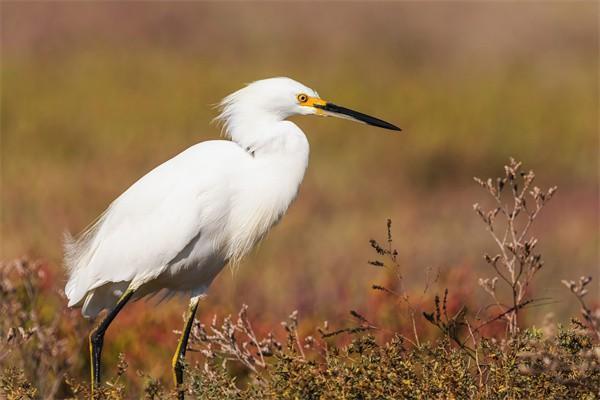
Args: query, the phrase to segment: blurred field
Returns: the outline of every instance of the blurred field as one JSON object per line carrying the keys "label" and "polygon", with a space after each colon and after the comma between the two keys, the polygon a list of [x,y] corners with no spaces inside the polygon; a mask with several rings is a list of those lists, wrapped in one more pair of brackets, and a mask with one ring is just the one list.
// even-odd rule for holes
{"label": "blurred field", "polygon": [[[237,310],[243,302],[249,304],[254,318],[268,330],[296,308],[307,321],[329,320],[342,325],[350,308],[368,315],[378,313],[378,302],[368,288],[386,276],[365,263],[374,256],[367,240],[384,236],[385,218],[391,218],[408,286],[420,297],[429,267],[441,272],[430,293],[449,287],[472,303],[483,297],[476,278],[491,275],[480,256],[493,245],[470,207],[486,198],[471,177],[497,175],[510,155],[536,170],[541,186],[559,185],[559,193],[542,215],[537,231],[546,263],[536,287],[537,296],[552,298],[552,306],[533,308],[528,317],[534,324],[551,310],[559,321],[576,312],[577,306],[559,280],[592,274],[599,289],[599,255],[598,2],[510,3],[191,3],[74,3],[2,2],[1,132],[2,136],[2,212],[0,260],[24,255],[48,260],[49,286],[62,289],[65,280],[61,266],[61,239],[63,230],[80,231],[129,185],[151,168],[194,143],[220,136],[217,127],[207,124],[217,114],[211,106],[244,83],[269,76],[287,75],[316,89],[322,97],[398,124],[405,132],[396,135],[343,121],[302,117],[294,120],[307,132],[311,145],[311,163],[297,202],[263,244],[247,258],[234,276],[226,270],[216,281],[199,313],[202,319]],[[126,351],[130,365],[160,376],[165,371],[177,338],[170,331],[179,328],[184,302],[175,301],[154,309],[142,304],[127,308],[107,333],[107,362],[119,351]]]}

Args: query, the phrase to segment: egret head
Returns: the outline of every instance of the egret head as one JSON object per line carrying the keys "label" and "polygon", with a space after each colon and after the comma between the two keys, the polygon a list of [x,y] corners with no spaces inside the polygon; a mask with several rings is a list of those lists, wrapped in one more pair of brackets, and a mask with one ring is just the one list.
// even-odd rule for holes
{"label": "egret head", "polygon": [[224,123],[226,129],[241,123],[247,123],[261,119],[283,120],[293,115],[307,115],[332,116],[351,120],[387,129],[401,131],[398,127],[382,120],[347,108],[336,105],[328,101],[321,99],[317,92],[298,82],[286,77],[277,77],[256,81],[226,97],[220,104],[222,113],[216,118]]}

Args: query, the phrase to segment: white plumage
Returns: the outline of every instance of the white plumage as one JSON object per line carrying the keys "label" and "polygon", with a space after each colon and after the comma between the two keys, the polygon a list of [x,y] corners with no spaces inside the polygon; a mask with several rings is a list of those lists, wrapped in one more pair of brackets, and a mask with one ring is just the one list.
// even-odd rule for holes
{"label": "white plumage", "polygon": [[[165,289],[167,295],[176,292],[190,292],[193,297],[203,293],[228,261],[237,262],[282,216],[296,195],[308,162],[309,148],[307,138],[296,125],[283,119],[288,116],[298,93],[317,94],[310,89],[288,78],[275,78],[253,83],[223,100],[220,120],[224,122],[225,134],[234,141],[216,140],[197,144],[157,167],[136,182],[112,203],[96,223],[76,241],[67,240],[65,261],[70,275],[65,291],[69,300],[69,306],[83,305],[82,314],[91,318],[104,309],[113,307],[120,296],[127,287],[137,289],[135,299]],[[281,109],[260,107],[269,101],[280,105]]]}
{"label": "white plumage", "polygon": [[400,128],[375,118],[322,100],[315,91],[289,78],[272,78],[254,82],[225,98],[221,103],[221,113],[216,119],[222,123],[227,140],[206,141],[193,146],[154,169],[137,181],[114,201],[94,224],[76,240],[68,237],[65,243],[65,263],[70,274],[65,290],[71,306],[82,306],[83,316],[93,317],[103,310],[112,308],[126,289],[135,290],[135,300],[165,289],[165,297],[178,292],[189,292],[193,298],[203,294],[225,264],[238,262],[267,232],[279,220],[295,197],[308,164],[309,146],[306,137],[297,125],[285,119],[292,115],[308,115],[335,116],[394,130]]}
{"label": "white plumage", "polygon": [[314,90],[288,78],[272,78],[254,82],[225,98],[221,104],[221,113],[217,118],[223,125],[228,140],[207,141],[193,146],[146,174],[116,199],[93,225],[76,240],[68,237],[65,243],[65,262],[70,276],[65,289],[70,306],[82,306],[83,316],[93,317],[105,309],[111,310],[90,335],[91,374],[92,390],[101,383],[101,355],[104,335],[110,324],[128,301],[163,291],[166,297],[179,292],[191,294],[190,307],[184,329],[172,362],[175,383],[179,390],[179,400],[185,397],[181,388],[187,343],[199,300],[216,276],[228,262],[237,263],[280,219],[296,196],[308,163],[309,145],[304,133],[294,123],[284,120],[294,114],[332,115],[394,130],[400,129],[384,121],[322,100]]}

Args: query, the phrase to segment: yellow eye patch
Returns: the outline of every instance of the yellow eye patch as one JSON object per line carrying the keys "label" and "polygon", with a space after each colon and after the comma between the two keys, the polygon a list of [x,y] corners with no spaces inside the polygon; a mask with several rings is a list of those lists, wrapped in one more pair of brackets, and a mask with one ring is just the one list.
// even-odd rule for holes
{"label": "yellow eye patch", "polygon": [[322,105],[322,106],[326,104],[326,101],[321,99],[317,97],[312,97],[305,94],[299,94],[297,97],[298,102],[302,105],[304,106],[308,106],[313,107],[316,105]]}

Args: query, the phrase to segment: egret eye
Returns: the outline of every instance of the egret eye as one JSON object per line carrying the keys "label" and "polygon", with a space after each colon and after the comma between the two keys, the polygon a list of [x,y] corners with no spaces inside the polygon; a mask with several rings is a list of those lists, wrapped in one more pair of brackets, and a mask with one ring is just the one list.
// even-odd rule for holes
{"label": "egret eye", "polygon": [[307,102],[308,98],[309,97],[305,94],[299,94],[297,97],[297,98],[300,103],[304,103]]}

